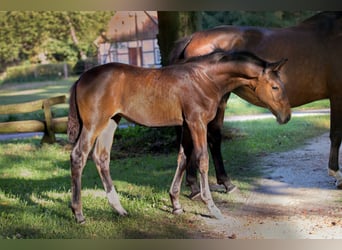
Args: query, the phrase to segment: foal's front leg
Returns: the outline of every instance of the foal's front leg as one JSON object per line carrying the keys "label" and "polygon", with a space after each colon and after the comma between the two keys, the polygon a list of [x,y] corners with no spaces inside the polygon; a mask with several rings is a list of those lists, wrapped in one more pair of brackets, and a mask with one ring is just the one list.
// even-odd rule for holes
{"label": "foal's front leg", "polygon": [[194,148],[193,152],[196,158],[196,163],[199,168],[200,174],[201,176],[200,181],[201,197],[202,201],[206,204],[211,214],[218,219],[222,219],[223,217],[220,210],[216,206],[212,198],[211,193],[209,187],[208,175],[209,165],[209,159],[207,147],[207,127],[204,123],[198,122],[200,123],[192,123],[188,124],[192,136]]}
{"label": "foal's front leg", "polygon": [[119,197],[113,185],[112,179],[110,175],[109,163],[110,161],[110,152],[113,141],[114,134],[117,127],[117,123],[112,120],[110,120],[106,128],[102,131],[100,135],[97,139],[93,153],[93,158],[100,176],[110,204],[120,215],[127,215],[126,210],[122,206],[120,202]]}

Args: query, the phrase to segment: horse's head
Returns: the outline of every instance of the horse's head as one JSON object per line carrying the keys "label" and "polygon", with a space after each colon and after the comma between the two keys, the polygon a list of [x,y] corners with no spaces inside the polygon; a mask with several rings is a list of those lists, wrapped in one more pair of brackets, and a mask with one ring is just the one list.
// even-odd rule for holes
{"label": "horse's head", "polygon": [[[288,59],[283,59],[277,62],[271,63],[268,62],[247,51],[233,51],[229,52],[223,52],[213,53],[213,58],[220,63],[214,64],[216,72],[226,72],[229,76],[233,76],[235,82],[239,83],[240,86],[235,86],[236,88],[243,87],[249,87],[240,89],[241,92],[248,90],[249,94],[256,97],[253,99],[258,99],[257,103],[261,104],[266,107],[277,117],[277,121],[281,124],[286,123],[290,120],[291,112],[289,101],[285,91],[284,85],[280,79],[279,74],[280,70],[287,60]],[[229,70],[226,69],[227,65]]]}
{"label": "horse's head", "polygon": [[277,118],[278,123],[283,124],[287,123],[291,117],[291,107],[283,84],[279,76],[279,71],[288,59],[283,59],[279,61],[272,63],[267,63],[265,67],[258,76],[256,81],[252,81],[252,86],[251,86],[254,90],[256,95],[267,107]]}

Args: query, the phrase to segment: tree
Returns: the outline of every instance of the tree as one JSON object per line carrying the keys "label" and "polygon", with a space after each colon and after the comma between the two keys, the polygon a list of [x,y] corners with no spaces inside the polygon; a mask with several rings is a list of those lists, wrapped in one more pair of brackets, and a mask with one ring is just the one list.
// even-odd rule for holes
{"label": "tree", "polygon": [[162,60],[162,65],[168,65],[168,56],[174,45],[174,42],[183,37],[191,34],[196,31],[200,29],[200,12],[184,12],[162,11],[158,11],[158,23],[159,27],[158,42],[161,54]]}
{"label": "tree", "polygon": [[210,11],[206,11],[202,13],[202,28],[205,29],[220,25],[246,25],[250,26],[273,27],[285,27],[294,25],[303,20],[315,14],[315,11],[226,11],[218,12]]}
{"label": "tree", "polygon": [[75,61],[92,55],[96,50],[93,45],[93,42],[100,33],[106,26],[110,18],[115,13],[111,11],[7,11],[5,12],[0,12],[0,66],[2,70],[7,66],[13,64],[18,64],[27,61],[35,63],[40,61],[39,55],[44,54],[49,61]]}

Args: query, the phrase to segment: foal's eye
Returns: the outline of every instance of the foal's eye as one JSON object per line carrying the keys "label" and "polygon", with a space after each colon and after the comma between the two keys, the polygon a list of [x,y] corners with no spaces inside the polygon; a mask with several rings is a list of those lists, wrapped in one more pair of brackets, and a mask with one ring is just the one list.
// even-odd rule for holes
{"label": "foal's eye", "polygon": [[279,87],[277,86],[272,86],[272,89],[275,90],[279,90]]}

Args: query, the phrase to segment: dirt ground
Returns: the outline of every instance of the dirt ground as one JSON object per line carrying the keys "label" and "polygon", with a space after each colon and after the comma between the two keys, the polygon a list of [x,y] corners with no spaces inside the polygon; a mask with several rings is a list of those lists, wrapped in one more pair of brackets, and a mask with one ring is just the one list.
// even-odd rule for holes
{"label": "dirt ground", "polygon": [[238,190],[233,193],[234,199],[243,204],[237,208],[232,208],[224,204],[216,202],[224,215],[224,220],[219,220],[203,217],[203,226],[202,237],[209,238],[248,239],[342,239],[342,190],[335,189],[335,180],[326,173],[330,147],[329,135],[325,134],[307,142],[304,146],[291,151],[264,156],[261,163],[265,174],[255,185],[254,191],[245,196]]}

